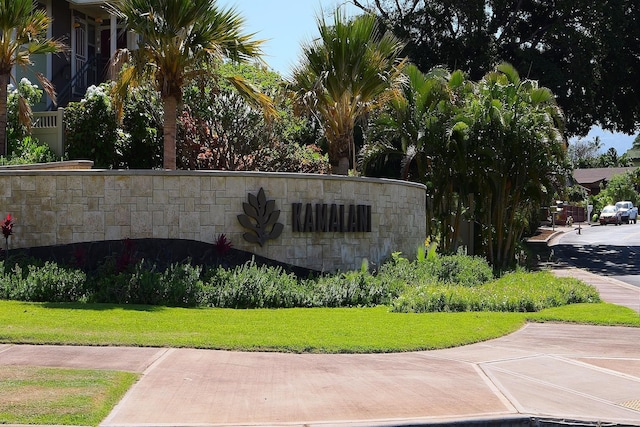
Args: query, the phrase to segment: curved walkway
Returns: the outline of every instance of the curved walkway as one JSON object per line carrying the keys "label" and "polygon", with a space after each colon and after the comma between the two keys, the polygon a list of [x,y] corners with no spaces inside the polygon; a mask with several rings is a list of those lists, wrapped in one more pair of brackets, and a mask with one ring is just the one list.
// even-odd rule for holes
{"label": "curved walkway", "polygon": [[[563,423],[640,425],[640,328],[590,326],[566,324],[530,324],[515,333],[490,341],[452,349],[394,354],[349,355],[250,353],[188,349],[35,346],[9,345],[0,346],[0,365],[26,365],[126,370],[144,374],[101,425],[106,426],[343,426],[432,425],[445,423],[516,426],[532,426],[532,418],[543,426],[548,419]],[[584,271],[561,270],[558,275],[573,275],[596,285],[605,299],[640,309],[640,290],[611,279],[603,280]]]}

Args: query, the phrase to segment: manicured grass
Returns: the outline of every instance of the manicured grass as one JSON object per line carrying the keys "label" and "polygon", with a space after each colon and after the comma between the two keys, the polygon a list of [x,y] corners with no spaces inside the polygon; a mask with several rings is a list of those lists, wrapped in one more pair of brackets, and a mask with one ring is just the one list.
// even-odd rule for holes
{"label": "manicured grass", "polygon": [[0,424],[91,425],[98,425],[107,415],[137,378],[136,374],[123,372],[63,369],[32,367],[4,366],[0,371]]}
{"label": "manicured grass", "polygon": [[608,303],[600,303],[598,304],[574,304],[553,308],[546,309],[536,313],[529,313],[527,316],[528,320],[533,321],[548,322],[553,321],[568,322],[584,324],[604,325],[615,326],[629,326],[640,327],[640,314],[637,312],[628,308]]}
{"label": "manicured grass", "polygon": [[164,307],[87,304],[52,304],[0,301],[0,342],[10,343],[184,347],[256,351],[319,352],[336,353],[397,352],[452,347],[495,338],[517,330],[529,319],[536,321],[564,321],[599,324],[619,324],[640,326],[640,316],[630,310],[610,304],[577,304],[533,313],[476,312],[448,313],[392,313],[384,306],[369,308],[261,309],[253,310],[168,308]]}
{"label": "manicured grass", "polygon": [[390,313],[387,307],[364,308],[251,310],[167,308],[163,307],[68,304],[48,304],[0,301],[0,342],[46,344],[149,346],[188,347],[255,351],[260,350],[299,352],[388,352],[450,347],[489,339],[512,332],[524,324],[525,319],[521,314],[507,313],[464,313],[412,314]]}
{"label": "manicured grass", "polygon": [[[640,326],[640,315],[632,310],[612,304],[576,304],[549,309],[536,313],[476,312],[446,313],[391,313],[387,307],[364,308],[251,310],[213,309],[189,309],[143,306],[27,303],[11,301],[0,301],[0,342],[40,344],[156,346],[209,348],[255,351],[259,350],[301,352],[395,352],[452,347],[495,338],[517,330],[527,321],[561,321],[607,325]],[[3,366],[0,371],[0,423],[98,425],[137,378],[135,374],[118,372]]]}

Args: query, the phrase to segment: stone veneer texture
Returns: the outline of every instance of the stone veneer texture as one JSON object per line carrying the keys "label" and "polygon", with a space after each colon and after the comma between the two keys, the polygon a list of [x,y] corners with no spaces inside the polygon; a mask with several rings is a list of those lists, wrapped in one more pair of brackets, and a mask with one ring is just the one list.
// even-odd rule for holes
{"label": "stone veneer texture", "polygon": [[[222,232],[230,239],[234,247],[273,259],[316,270],[329,271],[359,269],[364,258],[375,265],[381,263],[397,250],[411,258],[425,239],[425,189],[422,185],[393,180],[285,173],[195,171],[109,171],[105,170],[21,171],[0,171],[0,218],[9,213],[15,218],[14,233],[10,238],[10,248],[28,247],[131,238],[165,238],[188,239],[212,243]],[[310,204],[371,205],[371,232],[294,232],[292,225],[292,207],[294,203]],[[282,235],[262,245],[246,242],[242,235],[248,231],[239,222],[237,216],[243,213],[243,203],[248,203],[248,193],[256,195],[263,187],[267,200],[275,200],[275,208],[281,211],[278,220],[284,227]]]}

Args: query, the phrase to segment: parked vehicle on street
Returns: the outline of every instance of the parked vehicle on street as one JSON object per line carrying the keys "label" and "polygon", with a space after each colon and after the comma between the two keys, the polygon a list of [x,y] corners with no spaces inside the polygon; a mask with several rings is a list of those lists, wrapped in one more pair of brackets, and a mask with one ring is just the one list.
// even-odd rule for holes
{"label": "parked vehicle on street", "polygon": [[632,220],[635,225],[637,222],[638,212],[638,208],[634,206],[631,201],[619,201],[615,205],[621,213],[621,218],[623,223],[631,223]]}
{"label": "parked vehicle on street", "polygon": [[612,205],[606,205],[602,210],[599,217],[599,221],[601,225],[605,225],[613,223],[613,224],[618,225],[622,224],[622,219],[621,212],[616,206]]}

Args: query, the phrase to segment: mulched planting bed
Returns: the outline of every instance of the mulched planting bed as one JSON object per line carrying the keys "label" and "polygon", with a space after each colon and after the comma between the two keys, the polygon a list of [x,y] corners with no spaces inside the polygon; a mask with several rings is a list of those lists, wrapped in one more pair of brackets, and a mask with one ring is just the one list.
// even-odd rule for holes
{"label": "mulched planting bed", "polygon": [[150,265],[155,265],[157,270],[163,270],[173,263],[188,263],[208,267],[220,266],[228,269],[244,264],[253,260],[257,265],[278,266],[299,277],[307,277],[318,272],[289,264],[280,262],[245,251],[232,248],[222,250],[213,244],[197,241],[181,239],[150,239],[133,239],[77,243],[62,245],[46,246],[9,250],[10,258],[30,257],[46,261],[53,261],[60,265],[77,267],[88,273],[95,272],[100,265],[110,258],[117,261],[127,257],[127,264],[133,264],[139,261],[143,260]]}

